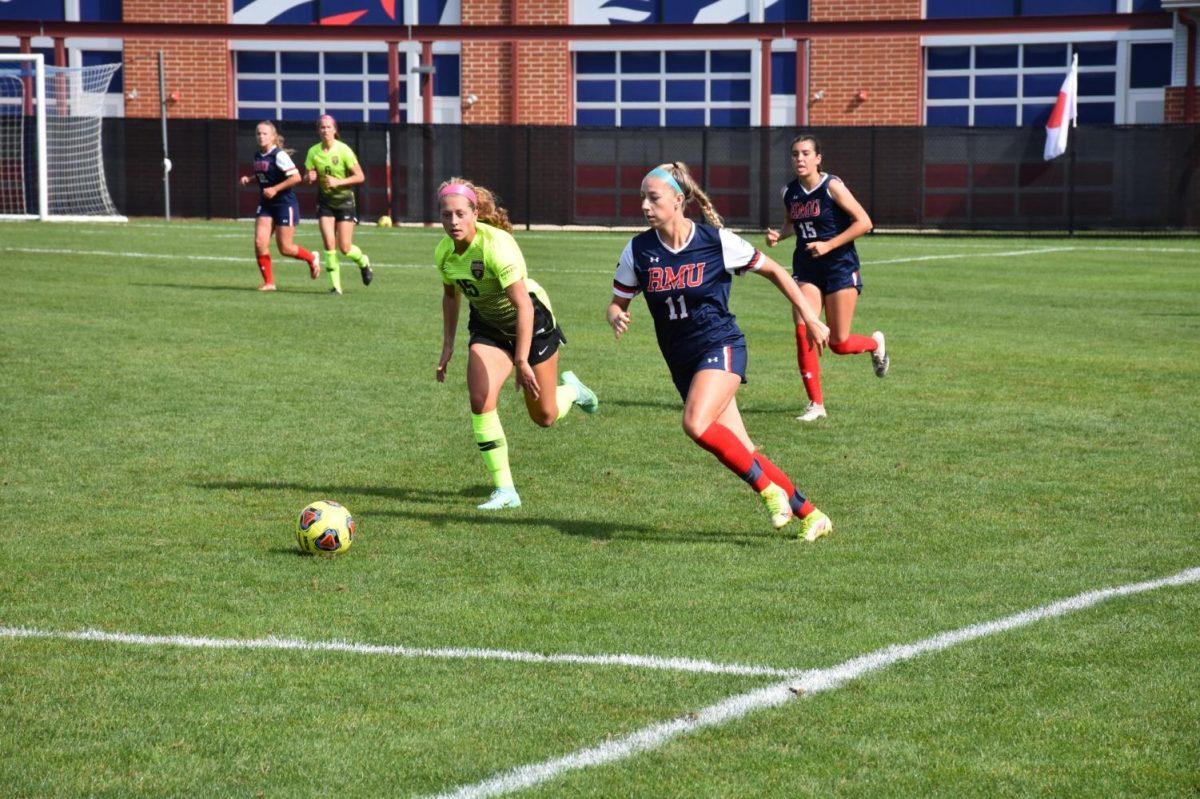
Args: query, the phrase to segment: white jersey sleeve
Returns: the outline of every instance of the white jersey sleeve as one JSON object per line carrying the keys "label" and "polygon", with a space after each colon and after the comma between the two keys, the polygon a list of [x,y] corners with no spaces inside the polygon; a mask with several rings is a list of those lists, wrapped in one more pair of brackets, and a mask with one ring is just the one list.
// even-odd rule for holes
{"label": "white jersey sleeve", "polygon": [[299,171],[289,154],[282,150],[279,150],[276,155],[276,165],[286,174]]}
{"label": "white jersey sleeve", "polygon": [[786,183],[781,189],[780,193],[781,199],[787,200],[786,199],[789,187]]}
{"label": "white jersey sleeve", "polygon": [[629,241],[621,254],[617,266],[613,284],[613,293],[618,297],[629,299],[634,298],[640,290],[635,270],[632,249],[632,241]]}
{"label": "white jersey sleeve", "polygon": [[719,232],[722,248],[722,253],[726,271],[732,274],[739,275],[747,271],[757,271],[762,263],[762,253],[756,248],[744,239],[722,227]]}

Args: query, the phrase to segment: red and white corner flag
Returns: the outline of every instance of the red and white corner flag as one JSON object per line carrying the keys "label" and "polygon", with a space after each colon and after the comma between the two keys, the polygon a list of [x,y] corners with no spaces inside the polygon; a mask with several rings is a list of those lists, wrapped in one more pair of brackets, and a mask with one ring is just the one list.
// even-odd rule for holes
{"label": "red and white corner flag", "polygon": [[1077,124],[1077,88],[1078,54],[1074,54],[1071,67],[1061,87],[1055,104],[1046,123],[1046,140],[1044,150],[1044,160],[1048,161],[1064,153],[1067,147],[1068,135],[1068,123]]}

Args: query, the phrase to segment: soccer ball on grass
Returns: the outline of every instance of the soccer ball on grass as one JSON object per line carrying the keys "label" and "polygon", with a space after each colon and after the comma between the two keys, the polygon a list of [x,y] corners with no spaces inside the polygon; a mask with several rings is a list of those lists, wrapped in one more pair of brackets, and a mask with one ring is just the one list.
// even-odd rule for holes
{"label": "soccer ball on grass", "polygon": [[389,215],[384,215],[378,218],[378,227],[389,228],[393,226],[393,221]]}
{"label": "soccer ball on grass", "polygon": [[334,501],[322,500],[308,504],[300,513],[296,533],[298,543],[301,550],[306,553],[332,556],[343,553],[350,548],[353,542],[356,529],[356,523],[347,508]]}

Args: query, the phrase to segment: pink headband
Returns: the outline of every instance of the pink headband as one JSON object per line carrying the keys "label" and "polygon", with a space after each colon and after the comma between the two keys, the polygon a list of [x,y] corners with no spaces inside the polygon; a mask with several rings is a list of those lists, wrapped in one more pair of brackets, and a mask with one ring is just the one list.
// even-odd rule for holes
{"label": "pink headband", "polygon": [[336,120],[329,114],[323,114],[318,118],[318,123],[319,123],[327,119],[334,124],[335,129],[337,126]]}
{"label": "pink headband", "polygon": [[477,198],[475,193],[470,187],[465,184],[459,183],[452,183],[442,188],[438,193],[439,199],[453,194],[465,196],[473,205],[477,205]]}

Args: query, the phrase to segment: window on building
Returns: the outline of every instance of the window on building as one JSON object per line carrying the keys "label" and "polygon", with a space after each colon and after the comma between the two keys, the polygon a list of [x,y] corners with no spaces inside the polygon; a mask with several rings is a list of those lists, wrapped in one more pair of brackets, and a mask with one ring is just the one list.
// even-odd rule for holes
{"label": "window on building", "polygon": [[[747,50],[680,50],[667,51],[575,52],[576,125],[647,126],[743,126],[751,124],[751,53]],[[795,57],[792,53],[790,81],[794,84]]]}

